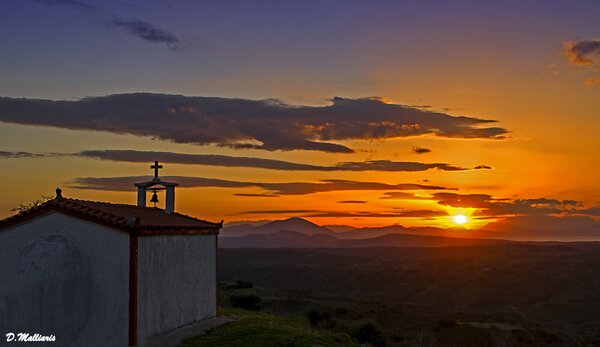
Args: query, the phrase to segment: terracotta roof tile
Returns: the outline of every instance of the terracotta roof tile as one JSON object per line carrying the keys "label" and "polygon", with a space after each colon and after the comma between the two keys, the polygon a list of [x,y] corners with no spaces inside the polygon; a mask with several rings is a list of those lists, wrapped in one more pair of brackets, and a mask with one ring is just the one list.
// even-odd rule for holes
{"label": "terracotta roof tile", "polygon": [[48,201],[40,205],[0,221],[0,228],[17,223],[22,219],[33,215],[37,215],[47,210],[55,210],[62,211],[88,218],[102,223],[111,225],[123,229],[214,229],[218,230],[223,224],[209,222],[179,213],[166,214],[163,209],[152,207],[140,207],[133,205],[121,204],[65,198],[57,198]]}

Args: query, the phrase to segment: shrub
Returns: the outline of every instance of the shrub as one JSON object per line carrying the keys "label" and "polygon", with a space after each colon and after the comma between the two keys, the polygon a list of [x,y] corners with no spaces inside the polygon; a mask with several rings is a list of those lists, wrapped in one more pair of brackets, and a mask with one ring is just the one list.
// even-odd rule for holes
{"label": "shrub", "polygon": [[336,322],[331,312],[325,311],[311,310],[307,312],[307,317],[310,323],[313,328],[320,328],[332,330],[334,327],[335,329]]}
{"label": "shrub", "polygon": [[261,298],[255,295],[231,295],[230,300],[231,306],[235,308],[241,308],[250,311],[258,311],[261,307]]}
{"label": "shrub", "polygon": [[366,323],[354,331],[353,336],[355,338],[362,344],[370,344],[374,346],[385,347],[385,339],[381,331],[380,331],[371,323]]}
{"label": "shrub", "polygon": [[248,281],[239,280],[235,282],[237,283],[228,286],[228,289],[242,289],[253,288],[253,283]]}
{"label": "shrub", "polygon": [[455,320],[443,319],[439,319],[437,323],[439,327],[446,328],[451,328],[457,326],[457,322]]}

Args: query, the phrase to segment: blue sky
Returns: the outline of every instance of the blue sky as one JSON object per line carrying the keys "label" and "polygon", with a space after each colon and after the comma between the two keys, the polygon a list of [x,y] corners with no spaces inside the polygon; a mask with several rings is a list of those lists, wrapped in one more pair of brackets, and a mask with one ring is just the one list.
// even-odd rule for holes
{"label": "blue sky", "polygon": [[[82,10],[72,4],[77,1],[42,1],[9,0],[3,3],[0,15],[0,38],[3,43],[3,53],[0,58],[0,94],[7,96],[67,98],[131,91],[154,91],[193,94],[209,94],[245,97],[274,97],[318,101],[316,97],[289,86],[297,83],[303,88],[315,88],[327,94],[363,94],[384,89],[371,77],[371,71],[379,66],[392,66],[412,78],[416,73],[428,77],[433,70],[441,78],[428,83],[440,83],[445,78],[460,78],[446,70],[450,67],[463,74],[471,66],[481,73],[499,66],[514,72],[528,71],[541,60],[553,64],[552,54],[560,51],[559,43],[565,40],[590,37],[597,33],[600,4],[596,1],[558,2],[515,1],[511,2],[451,1],[400,2],[396,1],[251,1],[89,1],[85,3],[96,7]],[[188,48],[175,53],[163,44],[144,41],[108,23],[114,17],[139,20],[174,33]]]}

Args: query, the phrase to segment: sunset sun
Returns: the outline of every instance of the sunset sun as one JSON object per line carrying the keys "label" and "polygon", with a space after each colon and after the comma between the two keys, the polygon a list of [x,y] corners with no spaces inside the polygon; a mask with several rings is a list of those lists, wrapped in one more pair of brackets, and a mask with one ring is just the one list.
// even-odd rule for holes
{"label": "sunset sun", "polygon": [[453,216],[453,220],[455,224],[461,225],[467,222],[468,221],[467,217],[461,214]]}

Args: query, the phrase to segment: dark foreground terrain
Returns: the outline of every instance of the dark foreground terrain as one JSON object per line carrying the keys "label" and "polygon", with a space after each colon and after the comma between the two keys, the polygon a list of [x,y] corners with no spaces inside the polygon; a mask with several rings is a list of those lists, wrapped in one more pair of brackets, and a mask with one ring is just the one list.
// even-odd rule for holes
{"label": "dark foreground terrain", "polygon": [[351,336],[353,341],[388,346],[600,346],[600,245],[589,243],[566,244],[519,244],[472,247],[422,248],[288,249],[221,249],[219,261],[221,280],[230,283],[241,282],[246,288],[250,282],[254,288],[235,289],[236,285],[225,287],[224,296],[256,296],[253,309],[269,312],[279,316],[302,317],[316,329]]}

